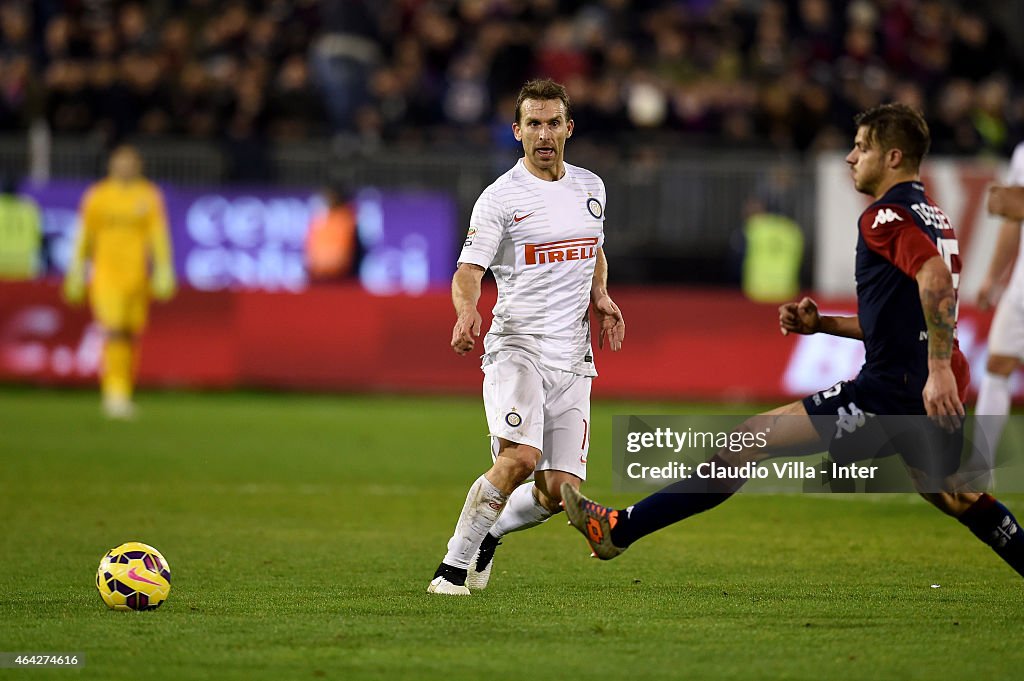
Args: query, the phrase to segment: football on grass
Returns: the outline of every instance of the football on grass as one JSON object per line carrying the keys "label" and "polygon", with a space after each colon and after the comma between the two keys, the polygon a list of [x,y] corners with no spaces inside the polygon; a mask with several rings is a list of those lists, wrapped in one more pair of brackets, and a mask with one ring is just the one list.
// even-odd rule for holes
{"label": "football on grass", "polygon": [[107,552],[101,560],[97,573],[96,584],[102,598],[108,607],[115,610],[148,610],[158,608],[166,599],[170,590],[171,573],[169,564],[159,551],[153,547],[139,542],[127,542]]}

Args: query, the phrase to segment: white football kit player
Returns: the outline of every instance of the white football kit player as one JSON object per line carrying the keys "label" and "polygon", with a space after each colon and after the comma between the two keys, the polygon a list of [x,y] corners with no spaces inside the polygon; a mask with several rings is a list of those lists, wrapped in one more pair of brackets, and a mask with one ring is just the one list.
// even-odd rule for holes
{"label": "white football kit player", "polygon": [[[997,307],[988,338],[989,354],[1024,359],[1024,239],[1021,239],[1016,263],[1008,286]],[[1024,142],[1015,148],[1005,183],[1012,186],[1024,186]]]}
{"label": "white football kit player", "polygon": [[484,339],[482,367],[485,375],[483,393],[493,455],[497,454],[497,437],[534,447],[543,453],[536,470],[561,470],[585,479],[590,423],[590,383],[596,372],[590,334],[589,306],[597,252],[604,242],[605,187],[598,175],[566,162],[564,175],[559,181],[546,181],[532,175],[521,160],[482,193],[473,210],[469,232],[458,261],[492,269],[499,292],[490,327]]}
{"label": "white football kit player", "polygon": [[[982,378],[975,410],[975,448],[964,467],[978,488],[987,488],[994,484],[994,470],[996,463],[996,451],[1009,414],[1012,396],[1009,376],[986,371]],[[1024,239],[1021,238],[1016,261],[1009,285],[998,303],[988,337],[988,355],[1024,359]],[[1014,151],[1005,184],[1019,186],[1024,185],[1024,143],[1020,143]]]}

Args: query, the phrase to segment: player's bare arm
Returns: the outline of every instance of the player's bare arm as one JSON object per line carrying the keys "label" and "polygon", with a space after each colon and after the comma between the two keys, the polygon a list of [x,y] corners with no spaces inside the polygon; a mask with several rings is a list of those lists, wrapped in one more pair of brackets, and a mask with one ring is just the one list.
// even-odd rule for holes
{"label": "player's bare arm", "polygon": [[998,301],[1000,290],[1008,278],[1016,261],[1021,235],[1021,223],[1017,220],[1007,219],[1002,222],[997,238],[997,242],[985,277],[979,289],[977,303],[980,309],[986,310]]}
{"label": "player's bare arm", "polygon": [[958,388],[951,364],[953,352],[957,302],[951,273],[941,257],[937,255],[924,263],[916,275],[928,334],[928,362],[929,374],[923,393],[923,399],[927,414],[941,426],[950,431],[959,427],[965,411],[958,394]]}
{"label": "player's bare arm", "polygon": [[785,335],[792,333],[807,335],[818,333],[824,333],[837,336],[863,340],[863,334],[857,316],[822,316],[815,301],[808,296],[797,302],[786,303],[779,307],[779,321],[781,333]]}
{"label": "player's bare arm", "polygon": [[472,351],[481,332],[482,319],[477,307],[481,291],[481,283],[485,270],[476,264],[461,263],[453,276],[452,287],[452,298],[457,318],[453,331],[451,345],[454,351],[461,356]]}
{"label": "player's bare arm", "polygon": [[600,323],[599,348],[603,348],[606,337],[611,351],[620,351],[625,333],[625,323],[621,312],[608,293],[607,288],[607,281],[608,267],[603,248],[598,248],[597,253],[591,293],[592,306]]}
{"label": "player's bare arm", "polygon": [[989,213],[1017,221],[1024,220],[1024,186],[994,186],[989,189],[987,208]]}

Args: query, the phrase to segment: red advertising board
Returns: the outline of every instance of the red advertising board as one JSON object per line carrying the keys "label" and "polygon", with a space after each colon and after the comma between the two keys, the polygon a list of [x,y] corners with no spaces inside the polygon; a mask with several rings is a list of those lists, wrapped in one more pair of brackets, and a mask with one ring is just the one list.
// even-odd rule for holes
{"label": "red advertising board", "polygon": [[[448,295],[441,293],[418,296],[373,296],[357,285],[312,288],[301,294],[250,291],[182,292],[169,304],[154,304],[143,344],[139,381],[146,386],[217,387],[253,387],[353,391],[478,393],[481,385],[478,356],[458,357],[448,347],[454,318]],[[622,288],[613,293],[627,320],[627,338],[621,353],[595,352],[600,377],[595,383],[594,396],[654,399],[775,400],[801,396],[855,374],[864,356],[859,342],[823,336],[783,337],[778,330],[776,306],[754,304],[732,291]],[[68,385],[94,382],[103,338],[85,310],[67,308],[60,300],[58,287],[51,283],[12,284],[0,284],[0,380],[7,382]],[[961,313],[960,338],[977,380],[984,365],[984,335],[990,318],[968,310]],[[825,311],[851,313],[852,301],[819,301]],[[486,290],[480,308],[488,311],[494,300],[494,290]]]}

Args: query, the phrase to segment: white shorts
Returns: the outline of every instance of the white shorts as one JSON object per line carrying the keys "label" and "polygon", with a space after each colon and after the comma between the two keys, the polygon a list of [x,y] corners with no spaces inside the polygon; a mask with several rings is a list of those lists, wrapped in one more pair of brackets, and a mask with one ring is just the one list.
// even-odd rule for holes
{"label": "white shorts", "polygon": [[483,369],[484,375],[483,390],[484,404],[492,445],[492,458],[497,456],[499,438],[537,448],[543,453],[535,470],[555,470],[567,472],[585,480],[590,437],[590,394],[592,378],[565,371],[541,368],[527,355],[511,351],[501,351],[484,356]]}
{"label": "white shorts", "polygon": [[998,355],[1024,359],[1024,292],[1022,288],[1024,280],[1018,281],[1015,276],[998,304],[988,336],[988,345],[989,355]]}

